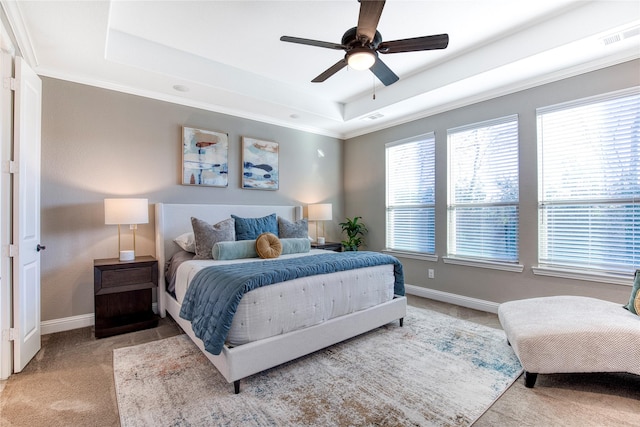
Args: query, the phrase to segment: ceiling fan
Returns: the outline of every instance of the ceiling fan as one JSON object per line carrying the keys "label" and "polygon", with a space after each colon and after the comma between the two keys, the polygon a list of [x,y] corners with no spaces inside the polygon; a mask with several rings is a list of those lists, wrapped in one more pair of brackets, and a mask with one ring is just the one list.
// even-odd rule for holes
{"label": "ceiling fan", "polygon": [[281,36],[280,41],[309,45],[338,50],[343,50],[347,53],[342,59],[312,80],[313,83],[323,82],[347,65],[356,70],[370,69],[375,76],[386,86],[391,85],[400,79],[379,57],[378,53],[387,54],[394,53],[442,49],[448,46],[449,39],[448,34],[442,34],[412,38],[390,41],[382,41],[382,36],[377,30],[377,26],[382,13],[385,1],[367,0],[358,0],[360,4],[359,18],[357,26],[346,31],[342,38],[341,44],[288,36]]}

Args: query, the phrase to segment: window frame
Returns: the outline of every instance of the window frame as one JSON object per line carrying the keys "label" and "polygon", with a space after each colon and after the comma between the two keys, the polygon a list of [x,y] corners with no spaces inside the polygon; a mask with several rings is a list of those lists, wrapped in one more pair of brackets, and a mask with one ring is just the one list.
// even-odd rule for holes
{"label": "window frame", "polygon": [[[565,200],[563,205],[562,200],[551,200],[545,197],[543,167],[544,134],[541,130],[541,119],[544,114],[570,110],[577,108],[596,105],[605,102],[632,96],[640,96],[640,86],[606,93],[542,107],[536,108],[537,154],[537,178],[538,186],[537,209],[537,231],[538,235],[537,260],[538,265],[532,267],[533,274],[538,275],[625,285],[630,285],[633,272],[606,268],[586,267],[542,261],[542,256],[546,249],[542,247],[547,239],[543,234],[545,230],[543,223],[543,209],[547,206],[563,206],[577,203],[577,200]],[[579,202],[594,206],[611,204],[612,201],[617,203],[630,202],[635,205],[640,201],[635,194],[629,200],[621,197],[615,198],[605,198],[593,196],[581,200]],[[635,269],[632,265],[631,270]]]}
{"label": "window frame", "polygon": [[[436,202],[435,194],[436,188],[435,158],[436,144],[435,131],[425,133],[391,142],[385,144],[385,246],[383,252],[392,254],[403,257],[431,261],[438,261],[438,256],[436,250],[435,234],[436,222],[435,218]],[[403,145],[424,142],[431,144],[433,152],[432,177],[433,187],[431,190],[433,193],[433,203],[424,203],[409,205],[390,204],[390,189],[389,150]],[[433,241],[426,244],[432,244],[433,252],[422,252],[399,248],[392,247],[389,243],[389,216],[390,210],[398,209],[400,207],[407,209],[431,209],[433,212],[433,223],[430,224],[432,231],[429,235],[433,236]]]}
{"label": "window frame", "polygon": [[[519,159],[520,126],[518,113],[447,129],[447,251],[447,255],[442,259],[445,263],[517,272],[522,272],[525,267],[519,263],[520,253],[519,243],[520,211],[519,189],[520,171]],[[515,167],[518,179],[518,196],[516,201],[508,201],[469,203],[455,203],[452,162],[454,162],[452,146],[452,135],[462,132],[510,123],[515,123],[515,156],[516,162]],[[461,254],[451,251],[455,245],[455,228],[451,227],[456,225],[454,216],[456,208],[465,207],[503,207],[510,206],[515,207],[517,215],[516,222],[515,260],[510,260]]]}

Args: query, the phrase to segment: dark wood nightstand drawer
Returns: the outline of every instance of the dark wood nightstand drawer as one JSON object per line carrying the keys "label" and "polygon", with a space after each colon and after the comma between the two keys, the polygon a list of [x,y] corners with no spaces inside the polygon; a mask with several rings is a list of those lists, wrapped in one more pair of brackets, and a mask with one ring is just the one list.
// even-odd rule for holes
{"label": "dark wood nightstand drawer", "polygon": [[94,291],[96,295],[130,291],[151,288],[157,286],[158,280],[158,268],[157,261],[151,257],[139,257],[134,261],[130,261],[122,262],[117,259],[102,259],[94,260]]}
{"label": "dark wood nightstand drawer", "polygon": [[101,287],[124,286],[145,283],[153,283],[153,268],[149,266],[147,267],[133,268],[113,270],[103,270],[101,276]]}

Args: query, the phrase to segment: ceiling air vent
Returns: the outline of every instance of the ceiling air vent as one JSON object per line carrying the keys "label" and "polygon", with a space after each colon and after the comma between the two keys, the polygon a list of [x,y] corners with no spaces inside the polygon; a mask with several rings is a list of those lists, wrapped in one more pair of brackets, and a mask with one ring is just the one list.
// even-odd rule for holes
{"label": "ceiling air vent", "polygon": [[632,37],[636,36],[640,34],[640,26],[636,26],[628,29],[617,32],[618,33],[611,34],[601,38],[602,43],[606,46],[613,44]]}
{"label": "ceiling air vent", "polygon": [[617,33],[617,34],[612,35],[602,38],[602,42],[603,42],[605,46],[618,42],[622,40],[621,34]]}
{"label": "ceiling air vent", "polygon": [[368,116],[363,117],[362,120],[375,120],[384,117],[384,115],[378,112],[376,112]]}

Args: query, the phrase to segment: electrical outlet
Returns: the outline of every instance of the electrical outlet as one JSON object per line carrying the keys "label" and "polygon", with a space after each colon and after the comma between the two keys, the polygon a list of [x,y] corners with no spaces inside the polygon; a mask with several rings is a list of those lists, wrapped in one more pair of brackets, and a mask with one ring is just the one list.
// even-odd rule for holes
{"label": "electrical outlet", "polygon": [[428,277],[429,279],[433,279],[435,278],[435,274],[434,269],[428,269]]}

